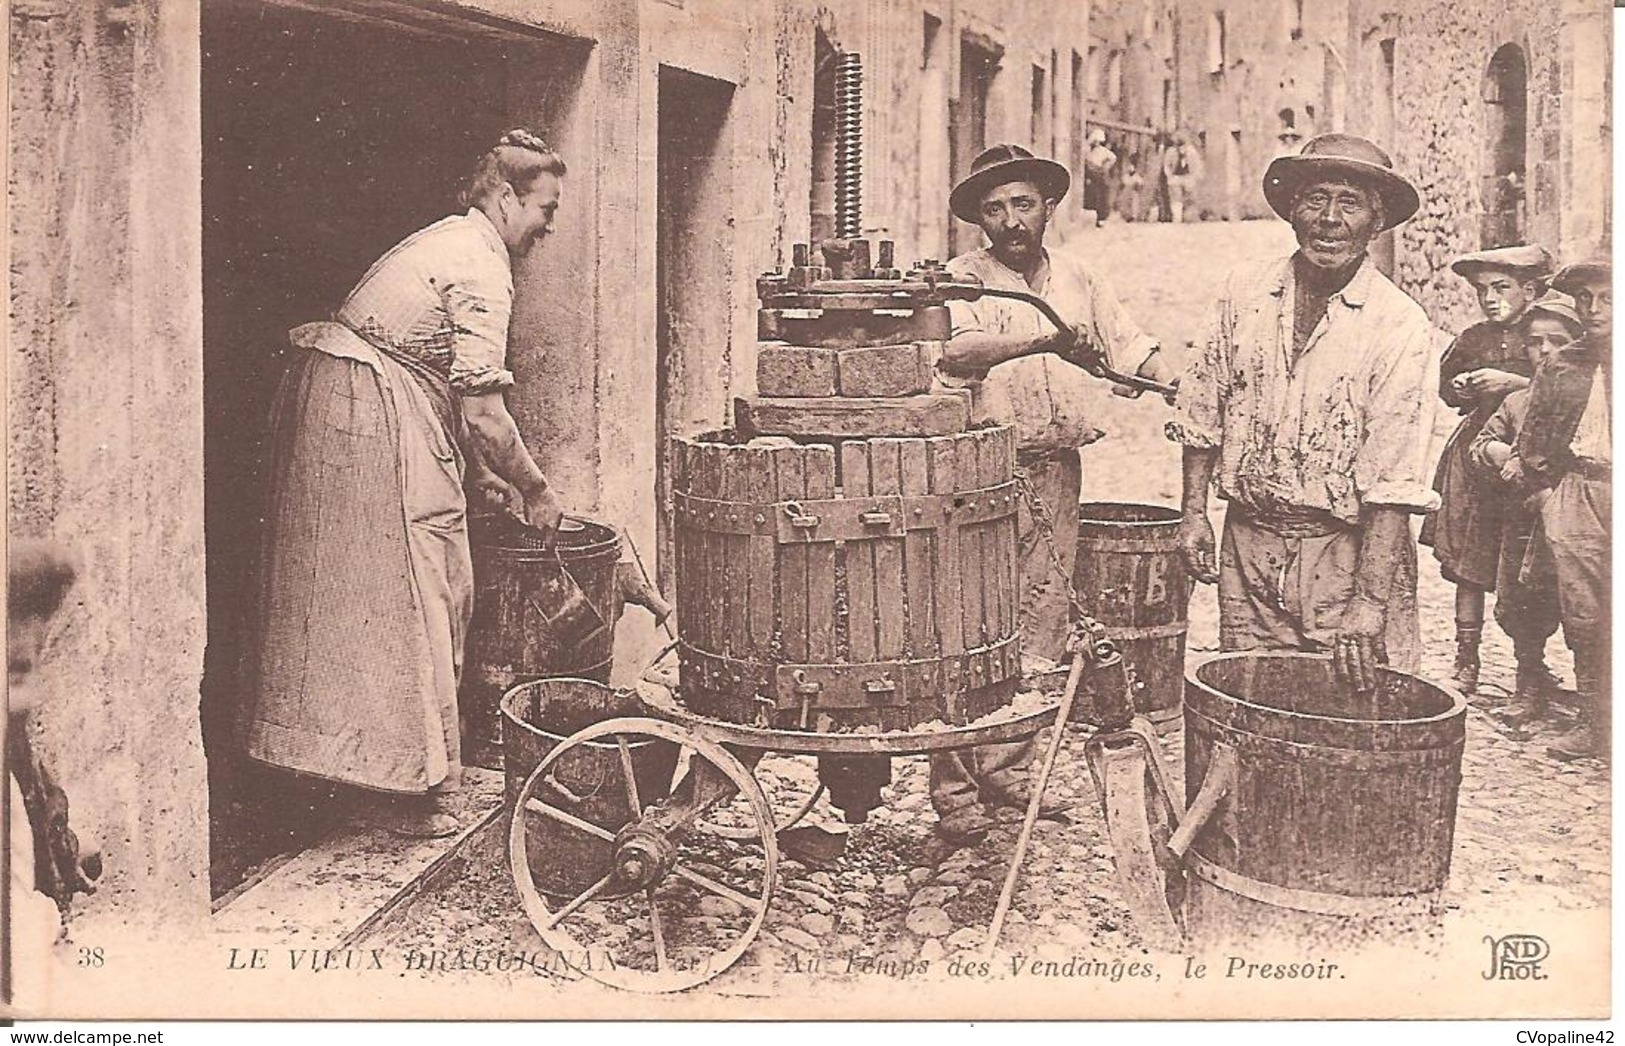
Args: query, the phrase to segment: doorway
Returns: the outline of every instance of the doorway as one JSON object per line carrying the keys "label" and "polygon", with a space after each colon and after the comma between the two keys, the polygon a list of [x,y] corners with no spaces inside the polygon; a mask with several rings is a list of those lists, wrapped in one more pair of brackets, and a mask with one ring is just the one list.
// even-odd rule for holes
{"label": "doorway", "polygon": [[[958,92],[957,99],[950,104],[950,142],[952,181],[956,184],[969,173],[971,163],[988,145],[988,116],[993,89],[1001,58],[1001,53],[966,36],[961,42]],[[949,215],[949,256],[957,256],[981,245],[980,230]]]}
{"label": "doorway", "polygon": [[[734,85],[663,65],[659,72],[657,109],[656,374],[655,415],[657,441],[655,505],[667,506],[671,498],[669,437],[715,427],[725,414],[731,353],[733,266],[731,261],[732,183],[726,132]],[[671,516],[663,509],[658,514],[658,581],[663,592],[675,592]]]}
{"label": "doorway", "polygon": [[1498,49],[1491,58],[1483,83],[1485,153],[1481,189],[1483,204],[1480,232],[1480,247],[1485,249],[1522,243],[1525,234],[1527,77],[1527,66],[1523,50],[1513,43]]}
{"label": "doorway", "polygon": [[258,766],[243,756],[239,729],[248,696],[241,667],[254,642],[251,621],[266,484],[267,424],[272,398],[286,363],[286,332],[295,325],[329,316],[374,260],[408,234],[454,212],[457,192],[480,155],[514,119],[509,69],[547,68],[548,49],[534,39],[378,0],[355,0],[327,5],[204,0],[201,10],[202,66],[206,609],[208,635],[199,707],[211,790],[211,889],[218,899],[274,857],[300,849],[331,826],[330,788]]}

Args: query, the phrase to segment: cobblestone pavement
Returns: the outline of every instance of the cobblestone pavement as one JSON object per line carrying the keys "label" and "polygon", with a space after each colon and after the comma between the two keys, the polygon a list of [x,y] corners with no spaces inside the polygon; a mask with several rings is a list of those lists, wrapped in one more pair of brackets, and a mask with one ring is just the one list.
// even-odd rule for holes
{"label": "cobblestone pavement", "polygon": [[[931,960],[979,948],[1013,847],[1015,811],[980,846],[955,852],[932,838],[924,758],[896,759],[884,806],[851,832],[846,855],[822,871],[789,859],[764,930],[738,966],[713,984],[720,991],[753,993],[781,991],[809,957],[822,957],[822,973]],[[1448,902],[1457,919],[1507,907],[1606,912],[1609,893],[1609,784],[1606,769],[1593,761],[1566,766],[1545,758],[1542,737],[1519,742],[1500,735],[1477,707],[1470,709]],[[1005,952],[1060,959],[1077,954],[1111,958],[1132,957],[1142,946],[1140,931],[1123,904],[1081,741],[1070,741],[1048,794],[1076,802],[1068,825],[1040,821],[1001,944]],[[1247,257],[1290,249],[1290,232],[1281,222],[1234,224],[1115,226],[1089,233],[1076,245],[1109,275],[1132,314],[1169,347],[1199,337],[1204,310],[1226,268]],[[1178,452],[1160,433],[1168,410],[1161,402],[1116,400],[1103,392],[1101,404],[1111,435],[1085,454],[1085,497],[1175,504],[1178,492]],[[390,944],[430,946],[450,940],[498,948],[538,947],[500,863],[472,869],[449,893],[427,898],[390,935]],[[1426,647],[1425,676],[1447,678],[1453,652],[1452,593],[1425,552],[1421,596]],[[757,775],[789,807],[812,788],[811,760],[769,757]],[[1191,605],[1190,657],[1196,660],[1217,648],[1214,591],[1202,587]],[[1513,669],[1508,642],[1491,626],[1483,649],[1486,691],[1510,688]],[[711,900],[689,911],[725,935],[728,907]],[[1178,730],[1163,741],[1176,781],[1183,776]],[[1555,642],[1552,662],[1566,675],[1571,667]],[[1453,419],[1443,418],[1435,443],[1441,447]],[[812,818],[833,823],[827,807]]]}

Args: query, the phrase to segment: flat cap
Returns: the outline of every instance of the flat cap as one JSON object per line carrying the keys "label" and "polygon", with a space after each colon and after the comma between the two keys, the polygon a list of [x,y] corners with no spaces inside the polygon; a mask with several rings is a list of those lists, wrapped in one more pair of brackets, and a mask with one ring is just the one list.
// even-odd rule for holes
{"label": "flat cap", "polygon": [[1457,258],[1451,265],[1451,270],[1463,277],[1470,277],[1473,273],[1488,270],[1505,270],[1529,275],[1533,277],[1544,277],[1552,273],[1553,259],[1545,249],[1537,245],[1521,244],[1473,252]]}
{"label": "flat cap", "polygon": [[1605,256],[1592,258],[1565,266],[1552,278],[1552,287],[1564,293],[1573,294],[1588,281],[1611,281],[1611,260]]}

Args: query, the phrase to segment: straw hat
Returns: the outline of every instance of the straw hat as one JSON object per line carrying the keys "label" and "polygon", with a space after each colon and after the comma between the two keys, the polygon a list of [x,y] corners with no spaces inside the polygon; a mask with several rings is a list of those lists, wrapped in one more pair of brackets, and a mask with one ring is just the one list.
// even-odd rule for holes
{"label": "straw hat", "polygon": [[1394,171],[1389,155],[1369,140],[1344,133],[1330,133],[1308,140],[1298,154],[1277,158],[1271,163],[1264,176],[1264,195],[1277,215],[1289,222],[1293,197],[1300,186],[1311,179],[1346,178],[1372,187],[1382,198],[1387,219],[1385,229],[1394,227],[1410,219],[1419,207],[1419,195],[1412,183]]}

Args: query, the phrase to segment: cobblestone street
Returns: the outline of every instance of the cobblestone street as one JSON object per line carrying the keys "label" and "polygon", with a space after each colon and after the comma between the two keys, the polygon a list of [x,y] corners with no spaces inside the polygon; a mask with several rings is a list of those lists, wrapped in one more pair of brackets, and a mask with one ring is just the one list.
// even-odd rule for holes
{"label": "cobblestone street", "polygon": [[[853,956],[895,965],[979,950],[1014,843],[1016,813],[978,847],[952,852],[933,838],[924,758],[895,759],[884,806],[852,831],[846,856],[830,868],[814,869],[790,859],[763,932],[739,966],[714,983],[720,991],[777,994],[805,956],[826,956],[825,972],[839,973]],[[1545,757],[1544,743],[1561,721],[1530,740],[1509,740],[1477,707],[1470,709],[1450,885],[1449,918],[1481,918],[1490,910],[1593,912],[1604,921],[1609,897],[1609,779],[1597,762],[1562,765]],[[1070,824],[1039,822],[1002,943],[1004,951],[1046,958],[1133,958],[1142,946],[1140,931],[1119,898],[1109,843],[1078,739],[1064,749],[1048,794],[1075,801]],[[1207,303],[1227,268],[1248,257],[1290,249],[1290,230],[1279,221],[1235,224],[1111,225],[1070,244],[1110,278],[1132,315],[1167,347],[1199,338]],[[1177,503],[1179,452],[1161,436],[1168,407],[1149,398],[1131,402],[1107,395],[1100,397],[1110,436],[1085,452],[1085,499]],[[383,944],[428,947],[447,940],[499,948],[538,947],[500,863],[471,871],[451,890],[423,899]],[[1427,677],[1448,679],[1453,651],[1452,592],[1423,548],[1421,594]],[[1190,658],[1199,659],[1218,648],[1214,591],[1203,586],[1191,605]],[[1484,690],[1491,695],[1511,689],[1513,670],[1509,643],[1492,625],[1485,631]],[[813,785],[811,760],[766,759],[758,773],[772,791],[806,793]],[[1176,781],[1183,773],[1178,730],[1163,740]],[[1549,650],[1554,666],[1572,681],[1567,654],[1555,640]],[[1456,418],[1442,413],[1435,446],[1441,446]]]}

